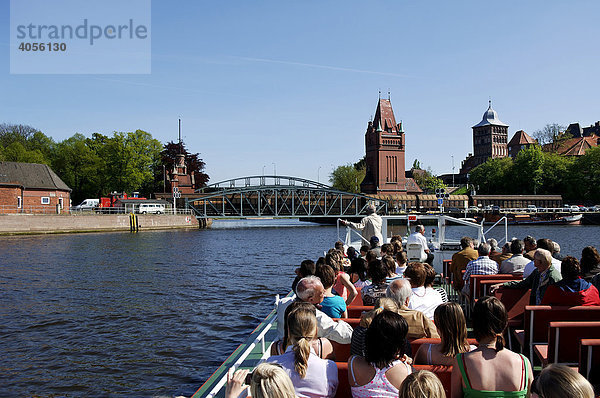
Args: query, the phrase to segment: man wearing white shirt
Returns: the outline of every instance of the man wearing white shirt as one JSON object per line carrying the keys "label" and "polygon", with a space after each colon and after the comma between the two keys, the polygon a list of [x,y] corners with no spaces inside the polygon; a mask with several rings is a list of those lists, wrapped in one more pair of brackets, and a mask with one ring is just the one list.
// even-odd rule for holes
{"label": "man wearing white shirt", "polygon": [[424,286],[427,274],[426,267],[423,263],[410,263],[404,273],[405,278],[409,278],[412,291],[408,305],[409,309],[420,311],[431,320],[433,320],[434,312],[438,305],[442,304],[443,300],[440,293],[432,288],[427,288]]}
{"label": "man wearing white shirt", "polygon": [[419,224],[415,226],[415,232],[408,237],[407,241],[407,245],[412,243],[416,243],[420,244],[423,250],[427,254],[427,259],[424,261],[431,265],[435,256],[430,252],[425,235],[424,237],[425,227]]}
{"label": "man wearing white shirt", "polygon": [[[349,324],[341,320],[335,321],[318,309],[316,310],[317,324],[317,333],[318,337],[324,337],[342,344],[350,344],[353,330]],[[323,301],[324,295],[324,288],[319,278],[313,275],[304,278],[299,281],[296,290],[298,296],[297,299],[317,305]],[[294,297],[286,297],[277,304],[277,325],[278,337],[282,340],[284,333],[285,309],[294,301]]]}

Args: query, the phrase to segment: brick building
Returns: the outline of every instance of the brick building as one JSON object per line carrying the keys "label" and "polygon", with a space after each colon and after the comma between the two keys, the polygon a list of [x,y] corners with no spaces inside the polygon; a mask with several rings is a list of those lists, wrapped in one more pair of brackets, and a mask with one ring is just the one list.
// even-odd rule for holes
{"label": "brick building", "polygon": [[522,130],[518,130],[515,134],[511,139],[508,144],[508,152],[509,156],[513,158],[517,156],[518,152],[522,149],[525,149],[529,147],[537,144],[537,141],[531,137],[525,132]]}
{"label": "brick building", "polygon": [[489,105],[480,122],[472,127],[473,133],[473,152],[463,161],[460,174],[466,174],[475,167],[485,162],[490,158],[502,158],[508,156],[508,150],[507,146],[508,140],[508,125],[500,121],[497,113],[491,106],[491,99]]}
{"label": "brick building", "polygon": [[390,99],[380,99],[377,107],[374,119],[369,122],[365,136],[366,158],[366,174],[361,186],[361,192],[369,194],[405,194],[411,192],[422,192],[411,178],[407,178],[405,174],[405,138],[402,123],[397,123],[395,118]]}
{"label": "brick building", "polygon": [[10,162],[0,162],[0,213],[57,213],[70,206],[70,194],[72,190],[53,172],[49,166],[42,164]]}

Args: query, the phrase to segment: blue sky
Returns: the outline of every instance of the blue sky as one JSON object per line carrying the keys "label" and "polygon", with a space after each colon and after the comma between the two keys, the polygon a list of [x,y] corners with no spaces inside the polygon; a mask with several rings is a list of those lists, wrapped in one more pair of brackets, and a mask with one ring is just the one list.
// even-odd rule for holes
{"label": "blue sky", "polygon": [[59,141],[78,133],[86,135],[144,129],[163,142],[177,139],[177,119],[182,118],[182,136],[189,150],[200,153],[212,182],[264,172],[324,180],[334,166],[355,162],[364,155],[364,132],[377,103],[379,89],[385,98],[389,89],[396,119],[403,121],[406,134],[406,168],[416,159],[437,173],[451,173],[453,155],[457,172],[461,162],[472,149],[471,127],[480,121],[490,98],[501,120],[509,125],[509,137],[521,128],[530,134],[549,123],[590,125],[599,119],[600,1],[417,2],[396,0],[382,1],[152,1],[152,73],[148,75],[10,75],[9,70],[9,1],[1,0],[0,19],[3,34],[0,40],[0,122],[30,124]]}

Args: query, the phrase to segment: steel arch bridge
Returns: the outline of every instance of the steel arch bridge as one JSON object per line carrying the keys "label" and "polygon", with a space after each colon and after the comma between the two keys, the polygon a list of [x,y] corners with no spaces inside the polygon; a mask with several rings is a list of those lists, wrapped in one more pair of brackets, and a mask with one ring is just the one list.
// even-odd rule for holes
{"label": "steel arch bridge", "polygon": [[216,182],[196,191],[197,198],[186,198],[186,207],[192,210],[198,218],[238,218],[271,217],[354,217],[366,214],[366,208],[369,203],[374,203],[379,214],[387,214],[387,202],[370,196],[340,191],[321,183],[301,178],[286,176],[269,175],[242,177]]}

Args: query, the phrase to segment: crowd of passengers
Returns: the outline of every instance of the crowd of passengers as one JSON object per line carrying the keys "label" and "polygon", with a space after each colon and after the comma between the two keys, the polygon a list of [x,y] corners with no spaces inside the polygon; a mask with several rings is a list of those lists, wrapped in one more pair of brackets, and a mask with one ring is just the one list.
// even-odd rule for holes
{"label": "crowd of passengers", "polygon": [[[351,355],[348,361],[348,379],[353,397],[446,397],[443,386],[437,376],[427,370],[413,371],[412,364],[453,366],[451,397],[594,397],[593,387],[583,376],[567,366],[551,365],[545,368],[534,381],[532,368],[527,358],[505,348],[504,335],[508,321],[506,309],[497,297],[483,297],[476,302],[471,313],[474,340],[468,339],[465,316],[459,303],[448,302],[445,290],[432,286],[436,275],[431,265],[419,262],[408,262],[400,237],[394,236],[389,244],[380,245],[376,237],[358,252],[350,246],[345,252],[341,241],[315,262],[305,259],[297,269],[292,287],[297,296],[282,299],[277,306],[278,341],[271,346],[271,356],[251,373],[241,369],[228,377],[226,398],[245,396],[249,384],[251,397],[334,397],[339,383],[333,343],[350,344]],[[583,249],[581,259],[560,255],[560,246],[548,239],[535,239],[528,235],[524,240],[514,239],[499,249],[495,240],[491,239],[474,247],[474,241],[468,237],[461,238],[462,249],[453,256],[450,271],[453,276],[453,288],[467,300],[470,293],[468,276],[478,274],[523,274],[523,279],[496,285],[492,288],[531,288],[531,304],[584,305],[600,305],[597,287],[600,283],[600,256],[594,246]],[[347,308],[360,293],[364,305],[375,307],[362,315],[358,326],[354,329],[342,319],[348,316]],[[421,338],[438,338],[440,343],[422,344],[416,352],[411,352],[410,341]]]}

